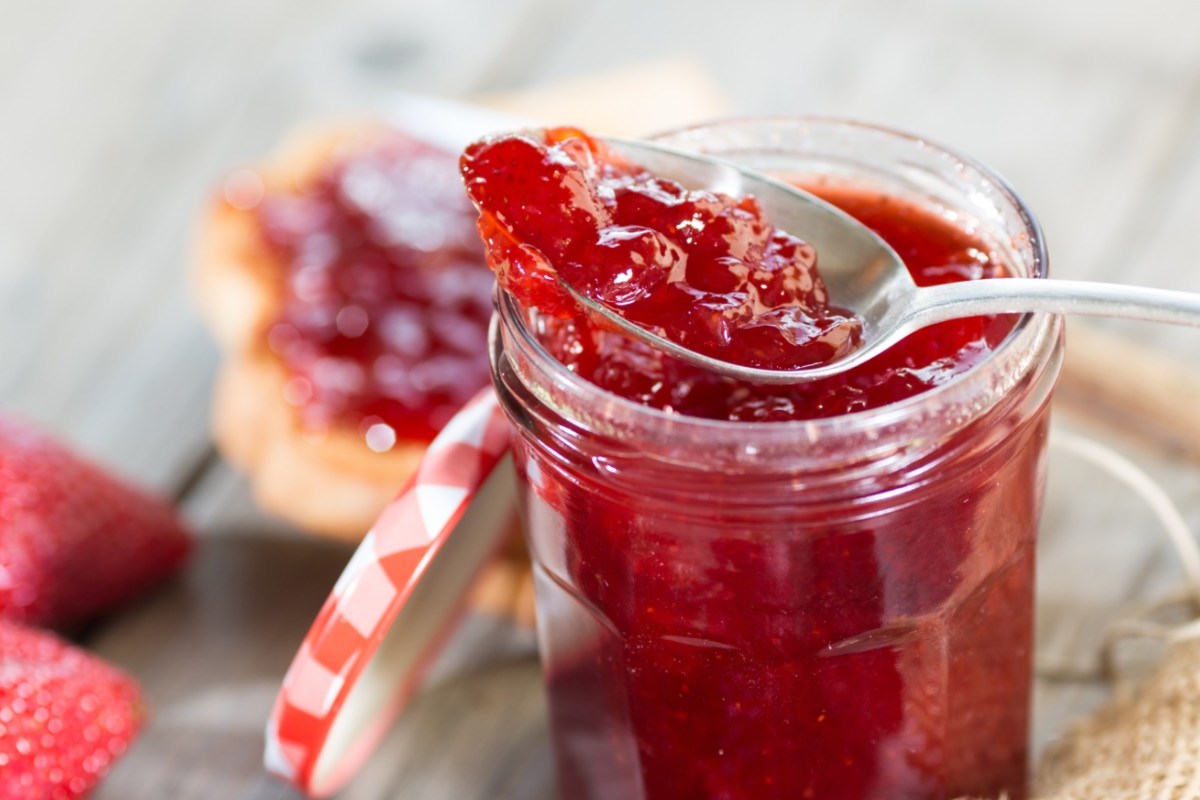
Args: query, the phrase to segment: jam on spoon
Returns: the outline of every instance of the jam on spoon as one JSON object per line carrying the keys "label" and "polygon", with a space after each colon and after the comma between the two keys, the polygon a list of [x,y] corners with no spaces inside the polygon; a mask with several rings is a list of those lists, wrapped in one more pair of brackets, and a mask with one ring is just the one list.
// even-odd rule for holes
{"label": "jam on spoon", "polygon": [[[766,386],[729,379],[683,363],[617,332],[586,315],[558,284],[560,279],[633,322],[700,353],[749,366],[781,370],[829,363],[853,349],[859,341],[860,324],[849,312],[831,306],[818,270],[819,255],[802,240],[771,225],[752,196],[738,199],[712,192],[691,191],[621,160],[600,142],[573,128],[560,128],[485,139],[469,147],[460,162],[468,193],[480,211],[479,228],[501,285],[522,304],[539,309],[544,343],[566,366],[604,389],[651,407],[702,417],[747,421],[803,419],[840,415],[901,400],[944,382],[979,361],[1013,327],[1011,317],[979,317],[955,320],[926,328],[862,367],[809,384]],[[929,212],[868,190],[818,183],[803,187],[857,217],[896,250],[920,286],[1008,274],[987,244]]]}

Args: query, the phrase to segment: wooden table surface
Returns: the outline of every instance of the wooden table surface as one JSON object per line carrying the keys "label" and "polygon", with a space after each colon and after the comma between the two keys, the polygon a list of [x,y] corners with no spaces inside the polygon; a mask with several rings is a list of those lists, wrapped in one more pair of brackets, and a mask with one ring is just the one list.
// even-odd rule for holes
{"label": "wooden table surface", "polygon": [[[846,114],[923,132],[977,156],[1009,177],[1043,219],[1059,277],[1128,280],[1200,292],[1195,237],[1200,221],[1200,6],[1191,0],[1099,4],[1082,0],[784,2],[487,0],[342,0],[207,0],[45,0],[0,7],[0,405],[43,422],[88,453],[178,500],[203,540],[184,576],[135,607],[84,632],[82,643],[133,672],[147,688],[155,719],[96,795],[104,800],[294,797],[261,770],[261,733],[267,710],[293,651],[347,558],[348,548],[303,536],[255,511],[244,482],[214,454],[206,420],[217,354],[189,305],[183,268],[190,222],[222,172],[257,159],[298,121],[382,109],[397,89],[464,97],[506,91],[625,64],[663,52],[691,58],[711,72],[736,112]],[[454,643],[454,665],[416,703],[346,798],[551,798],[554,790],[543,697],[531,637],[495,620],[474,618]],[[1094,468],[1060,454],[1053,456],[1041,558],[1035,739],[1040,746],[1105,696],[1095,670],[1099,642],[1116,611],[1179,580],[1174,559],[1141,506]],[[1168,488],[1194,528],[1200,528],[1200,469],[1115,439]],[[1122,331],[1197,365],[1200,339],[1196,332],[1123,325]]]}

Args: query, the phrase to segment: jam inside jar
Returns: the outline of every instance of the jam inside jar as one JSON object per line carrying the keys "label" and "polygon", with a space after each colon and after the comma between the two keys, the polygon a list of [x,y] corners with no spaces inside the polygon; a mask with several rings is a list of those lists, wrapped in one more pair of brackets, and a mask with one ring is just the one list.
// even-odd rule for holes
{"label": "jam inside jar", "polygon": [[[1033,549],[1040,510],[1048,403],[1061,359],[1061,323],[1045,315],[1005,321],[985,347],[926,365],[887,364],[887,371],[946,369],[945,380],[810,419],[746,422],[667,413],[607,392],[549,352],[537,319],[504,294],[492,346],[493,380],[513,425],[522,510],[535,569],[539,634],[563,799],[604,800],[830,798],[835,800],[1025,796],[1033,593]],[[897,209],[917,209],[995,248],[1009,272],[1044,277],[1046,256],[1034,218],[1001,180],[973,162],[903,134],[833,119],[732,121],[671,134],[667,141],[789,177],[830,196],[891,198]]]}

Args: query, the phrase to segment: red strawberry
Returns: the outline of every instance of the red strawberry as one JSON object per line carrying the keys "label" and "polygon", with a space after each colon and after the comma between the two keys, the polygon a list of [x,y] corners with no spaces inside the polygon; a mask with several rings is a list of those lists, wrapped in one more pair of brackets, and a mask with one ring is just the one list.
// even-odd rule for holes
{"label": "red strawberry", "polygon": [[142,718],[138,687],[128,676],[93,656],[58,639],[53,635],[0,619],[0,798],[30,800],[65,800],[86,794],[126,749],[136,734]]}
{"label": "red strawberry", "polygon": [[170,506],[105,474],[98,466],[82,460],[46,435],[23,424],[0,417],[0,617],[55,627],[82,621],[118,607],[178,568],[191,548],[189,536]]}

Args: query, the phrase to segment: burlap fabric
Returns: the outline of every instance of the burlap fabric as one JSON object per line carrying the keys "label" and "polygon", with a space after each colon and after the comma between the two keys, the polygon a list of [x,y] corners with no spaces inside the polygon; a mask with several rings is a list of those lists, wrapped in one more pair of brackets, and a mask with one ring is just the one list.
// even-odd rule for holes
{"label": "burlap fabric", "polygon": [[1136,690],[1122,694],[1068,734],[1047,752],[1040,767],[1035,796],[1038,800],[1200,800],[1200,638],[1191,635],[1174,638],[1161,662]]}

